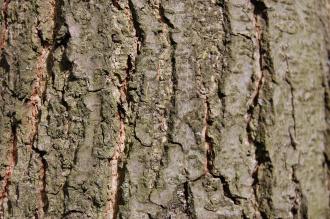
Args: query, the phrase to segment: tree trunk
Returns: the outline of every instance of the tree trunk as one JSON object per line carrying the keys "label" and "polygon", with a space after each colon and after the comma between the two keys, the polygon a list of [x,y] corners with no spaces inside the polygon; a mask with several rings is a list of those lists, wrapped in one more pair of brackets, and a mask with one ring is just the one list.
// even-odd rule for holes
{"label": "tree trunk", "polygon": [[329,218],[330,98],[330,0],[104,0],[36,0],[30,1],[2,0],[0,43],[1,53],[0,66],[0,218],[130,218],[134,219],[185,218],[211,219],[222,218]]}

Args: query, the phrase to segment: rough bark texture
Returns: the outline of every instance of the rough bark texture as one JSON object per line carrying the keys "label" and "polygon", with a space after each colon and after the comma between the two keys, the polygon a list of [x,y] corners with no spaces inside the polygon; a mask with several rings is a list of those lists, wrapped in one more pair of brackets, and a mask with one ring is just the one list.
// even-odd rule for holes
{"label": "rough bark texture", "polygon": [[0,40],[0,218],[130,218],[134,219],[173,218],[215,218],[329,218],[330,154],[330,0],[75,0],[2,0]]}

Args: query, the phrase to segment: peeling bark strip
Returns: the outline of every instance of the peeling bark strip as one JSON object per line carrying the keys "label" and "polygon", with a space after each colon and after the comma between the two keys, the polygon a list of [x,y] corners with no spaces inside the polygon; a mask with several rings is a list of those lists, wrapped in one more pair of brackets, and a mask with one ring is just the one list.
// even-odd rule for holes
{"label": "peeling bark strip", "polygon": [[12,125],[12,134],[12,141],[11,150],[9,156],[9,165],[6,170],[5,176],[3,180],[3,183],[2,188],[0,192],[0,218],[3,218],[4,211],[4,207],[3,206],[5,198],[8,196],[8,190],[10,183],[10,179],[13,173],[15,166],[17,162],[17,125],[15,119],[16,118],[13,118]]}

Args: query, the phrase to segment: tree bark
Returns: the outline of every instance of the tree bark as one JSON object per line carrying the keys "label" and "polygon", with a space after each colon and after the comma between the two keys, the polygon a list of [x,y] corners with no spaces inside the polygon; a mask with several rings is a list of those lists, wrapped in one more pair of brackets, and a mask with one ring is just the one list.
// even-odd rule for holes
{"label": "tree bark", "polygon": [[0,40],[0,218],[130,218],[134,219],[171,218],[313,218],[329,218],[330,110],[330,0],[96,0],[36,0],[30,1],[2,0]]}

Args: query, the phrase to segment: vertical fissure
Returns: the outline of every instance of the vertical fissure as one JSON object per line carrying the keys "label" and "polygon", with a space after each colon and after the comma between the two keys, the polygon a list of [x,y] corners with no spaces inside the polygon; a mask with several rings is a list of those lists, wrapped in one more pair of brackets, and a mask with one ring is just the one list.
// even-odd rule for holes
{"label": "vertical fissure", "polygon": [[165,14],[165,10],[162,4],[160,4],[159,7],[159,11],[160,21],[168,26],[169,28],[174,29],[174,26],[168,18],[167,18]]}
{"label": "vertical fissure", "polygon": [[226,117],[225,116],[226,110],[226,101],[224,89],[224,85],[226,76],[230,71],[229,67],[230,68],[228,60],[230,59],[231,55],[231,36],[232,32],[230,19],[228,14],[229,12],[228,6],[226,2],[227,1],[222,0],[218,2],[222,12],[222,27],[224,31],[224,36],[222,41],[223,45],[222,53],[223,55],[221,62],[222,62],[222,72],[220,78],[218,82],[218,97],[221,103],[222,111],[222,118]]}
{"label": "vertical fissure", "polygon": [[325,164],[327,168],[328,182],[328,187],[330,191],[330,50],[328,50],[327,53],[327,70],[324,81],[324,86],[325,92],[324,96],[325,112],[326,127],[325,134],[325,150],[324,154]]}
{"label": "vertical fissure", "polygon": [[209,135],[208,131],[209,127],[212,123],[211,119],[210,118],[210,104],[207,95],[205,95],[204,100],[204,127],[202,133],[204,140],[204,144],[206,156],[205,172],[211,176],[215,178],[216,178],[220,179],[225,197],[226,197],[233,201],[234,204],[238,205],[242,204],[241,203],[240,199],[245,199],[243,198],[233,194],[230,189],[229,184],[225,177],[223,175],[214,172],[214,163],[213,165],[215,155],[213,146],[214,146],[213,140],[212,139]]}
{"label": "vertical fissure", "polygon": [[38,179],[39,183],[37,190],[38,192],[38,197],[37,210],[35,213],[36,218],[44,218],[44,216],[48,208],[48,201],[46,189],[46,172],[48,165],[47,161],[44,156],[46,155],[46,152],[44,151],[39,150],[37,147],[32,147],[33,152],[37,154],[39,158],[40,168]]}
{"label": "vertical fissure", "polygon": [[223,47],[221,51],[222,57],[221,61],[222,67],[222,71],[220,77],[218,81],[218,91],[217,93],[221,103],[222,107],[222,111],[223,115],[221,116],[224,116],[225,112],[225,95],[223,90],[224,86],[223,87],[226,75],[229,71],[229,64],[226,60],[231,56],[230,52],[231,32],[232,34],[230,19],[228,15],[229,11],[226,1],[223,0],[219,0],[216,5],[220,8],[222,17],[221,27],[222,26],[224,33],[224,35],[222,41]]}
{"label": "vertical fissure", "polygon": [[167,29],[168,36],[167,37],[169,45],[171,50],[170,55],[171,71],[171,75],[172,93],[170,99],[171,104],[171,108],[169,114],[168,125],[169,129],[168,135],[168,139],[171,143],[180,145],[181,149],[182,148],[181,144],[173,140],[173,136],[172,134],[174,130],[175,119],[176,109],[176,97],[178,86],[178,78],[176,66],[176,52],[177,44],[174,39],[173,36],[173,31],[175,28],[174,24],[167,18],[165,13],[165,9],[162,4],[159,4],[158,12],[159,16],[159,20],[166,25]]}
{"label": "vertical fissure", "polygon": [[[254,172],[252,173],[253,181],[252,185],[256,203],[255,201],[256,214],[262,217],[266,216],[272,208],[271,191],[272,168],[272,164],[269,153],[266,147],[265,139],[262,138],[265,134],[261,123],[264,119],[261,113],[263,109],[260,103],[260,95],[265,85],[266,87],[265,80],[266,74],[273,73],[273,69],[269,52],[269,44],[266,40],[268,28],[268,19],[267,8],[264,2],[259,0],[250,0],[253,7],[253,22],[255,29],[255,36],[253,39],[252,37],[255,48],[254,56],[255,64],[255,69],[252,80],[254,83],[254,90],[253,90],[250,98],[247,103],[247,110],[246,117],[247,121],[246,130],[248,143],[255,147],[255,152],[256,166]],[[259,133],[256,134],[253,122],[257,122],[260,128]],[[260,111],[257,116],[257,118],[254,118],[255,114],[255,108],[259,106]],[[261,193],[269,194],[266,196],[260,196]],[[258,173],[262,170],[262,174]],[[265,103],[268,103],[267,99]]]}
{"label": "vertical fissure", "polygon": [[33,152],[39,157],[40,167],[38,179],[37,197],[38,195],[37,207],[35,215],[38,218],[44,218],[46,212],[48,208],[48,201],[46,189],[46,173],[48,165],[45,155],[47,154],[46,151],[40,149],[37,144],[39,134],[38,130],[41,119],[42,107],[46,98],[46,94],[48,73],[48,61],[50,56],[54,49],[54,44],[56,28],[57,21],[58,5],[57,0],[51,0],[48,10],[51,17],[52,27],[53,34],[51,39],[46,40],[44,38],[42,30],[38,28],[40,20],[38,18],[37,25],[37,31],[36,33],[40,43],[41,49],[40,55],[38,59],[36,64],[36,68],[35,81],[33,85],[31,95],[28,101],[27,100],[27,105],[31,107],[31,116],[30,121],[31,125],[30,138],[30,144],[28,145]]}
{"label": "vertical fissure", "polygon": [[[296,168],[298,164],[294,164],[296,165],[292,165],[291,170],[292,168],[292,174],[291,178],[293,183],[294,183],[295,189],[295,197],[293,197],[293,201],[291,209],[291,214],[292,214],[294,218],[304,218],[302,219],[308,218],[308,209],[307,205],[306,200],[302,191],[300,182],[297,177],[296,174]],[[293,123],[293,125],[289,127],[289,131],[288,129],[290,139],[290,143],[294,150],[297,150],[297,146],[300,143],[297,141],[297,137],[296,128],[297,130],[296,121],[295,99],[294,90],[294,86],[291,80],[290,75],[290,68],[288,58],[286,55],[285,60],[287,69],[285,77],[285,82],[288,84],[290,91],[291,115]],[[300,152],[296,151],[296,154]]]}
{"label": "vertical fissure", "polygon": [[294,87],[290,79],[290,70],[289,66],[288,57],[285,58],[285,59],[287,67],[287,71],[286,73],[285,80],[289,87],[290,91],[291,112],[291,116],[293,121],[293,126],[290,127],[288,131],[289,131],[290,141],[291,139],[291,145],[295,150],[298,142],[296,140],[296,127],[295,104]]}
{"label": "vertical fissure", "polygon": [[8,19],[8,8],[10,1],[11,0],[4,0],[2,7],[3,22],[0,38],[0,50],[2,49],[6,46],[6,42],[8,37],[8,26],[9,28]]}
{"label": "vertical fissure", "polygon": [[249,100],[247,106],[248,104],[248,112],[249,118],[247,119],[251,120],[254,109],[257,106],[259,98],[260,92],[262,88],[264,80],[264,74],[263,69],[264,65],[263,54],[263,47],[262,43],[263,31],[263,22],[266,22],[265,18],[267,18],[266,13],[266,7],[263,3],[256,0],[251,0],[252,5],[254,6],[254,10],[253,21],[255,28],[255,43],[254,41],[255,49],[254,57],[255,63],[255,74],[257,77],[254,84],[255,87]]}
{"label": "vertical fissure", "polygon": [[119,210],[119,206],[121,203],[122,196],[122,192],[120,187],[124,180],[124,176],[125,172],[123,167],[126,135],[126,127],[125,122],[127,115],[127,109],[125,106],[129,103],[128,91],[130,76],[130,74],[133,70],[133,66],[132,59],[129,54],[127,59],[127,63],[126,74],[125,78],[123,79],[120,85],[120,100],[118,106],[118,114],[117,114],[119,121],[120,127],[119,125],[118,143],[115,148],[114,156],[110,159],[111,175],[111,188],[109,200],[108,204],[106,208],[106,218],[116,218]]}
{"label": "vertical fissure", "polygon": [[[172,32],[170,30],[169,35],[169,40],[171,48],[170,60],[171,64],[171,77],[172,91],[170,99],[171,105],[170,111],[169,113],[168,128],[169,126],[168,138],[172,143],[177,144],[174,140],[173,137],[174,126],[175,122],[176,106],[176,98],[178,86],[178,77],[176,67],[176,49],[177,45],[172,36]],[[180,147],[182,148],[182,146],[180,143]]]}
{"label": "vertical fissure", "polygon": [[118,1],[119,0],[112,0],[112,4],[119,10],[121,10],[122,9]]}
{"label": "vertical fissure", "polygon": [[209,103],[207,95],[205,95],[204,100],[204,126],[202,132],[202,133],[204,140],[204,148],[206,157],[205,172],[208,174],[213,175],[213,171],[214,167],[213,165],[214,157],[214,151],[212,138],[209,135],[209,124],[211,123],[210,118],[210,103]]}
{"label": "vertical fissure", "polygon": [[137,38],[137,54],[139,55],[141,52],[141,48],[144,44],[145,40],[145,34],[143,30],[139,21],[138,14],[134,5],[132,1],[133,0],[128,0],[128,3],[129,9],[131,13],[132,20],[133,26],[135,30],[135,34]]}
{"label": "vertical fissure", "polygon": [[307,219],[308,217],[308,209],[306,201],[306,199],[303,194],[302,191],[300,183],[296,176],[296,165],[292,166],[292,177],[291,175],[292,180],[295,184],[295,195],[292,206],[290,210],[292,215],[294,219],[302,218],[303,219]]}
{"label": "vertical fissure", "polygon": [[192,192],[190,187],[189,182],[185,182],[183,185],[183,189],[185,202],[184,209],[185,213],[187,214],[189,218],[194,219],[196,218],[195,210],[193,201]]}
{"label": "vertical fissure", "polygon": [[213,176],[216,178],[219,178],[221,182],[223,189],[223,190],[225,197],[226,197],[233,201],[234,204],[238,205],[242,204],[241,203],[240,199],[245,199],[244,197],[240,197],[236,195],[233,194],[230,189],[229,184],[225,177],[221,175],[217,176]]}
{"label": "vertical fissure", "polygon": [[[121,186],[125,179],[125,163],[124,159],[125,155],[126,128],[127,112],[130,100],[128,92],[129,86],[129,82],[131,79],[131,73],[135,72],[136,60],[136,56],[141,53],[141,48],[144,44],[145,38],[145,34],[141,27],[137,11],[134,4],[132,0],[128,0],[128,7],[125,7],[130,15],[130,21],[132,22],[133,30],[135,33],[136,54],[132,56],[128,55],[127,59],[126,74],[124,79],[121,79],[119,87],[119,101],[117,105],[117,117],[119,121],[118,140],[114,150],[114,154],[109,160],[111,179],[109,183],[109,196],[105,208],[105,218],[117,218],[119,213],[119,207],[123,202],[123,192]],[[117,9],[121,9],[118,0],[111,1]]]}
{"label": "vertical fissure", "polygon": [[38,191],[38,197],[37,210],[36,214],[38,218],[43,218],[47,206],[46,201],[47,203],[46,188],[46,174],[47,162],[44,156],[46,152],[40,150],[36,144],[38,137],[38,129],[41,118],[41,109],[46,89],[46,80],[47,75],[46,74],[47,70],[46,66],[47,62],[46,63],[50,50],[50,46],[45,46],[47,47],[42,48],[41,54],[38,60],[37,64],[36,79],[28,105],[32,107],[31,118],[31,126],[30,143],[29,147],[33,150],[33,152],[37,154],[40,160],[39,183],[37,191]]}
{"label": "vertical fissure", "polygon": [[[218,98],[220,99],[222,107],[222,117],[225,118],[226,106],[226,95],[223,89],[226,76],[230,73],[230,68],[228,60],[231,58],[231,42],[232,32],[231,23],[229,15],[229,9],[226,0],[221,0],[216,3],[221,8],[222,14],[222,27],[224,31],[223,41],[222,39],[223,44],[222,55],[223,53],[222,62],[222,73],[219,80],[218,85]],[[235,194],[231,191],[229,182],[224,175],[223,176],[219,170],[215,170],[213,162],[215,157],[215,153],[214,151],[212,138],[209,135],[207,130],[205,133],[206,134],[205,139],[208,145],[211,146],[208,151],[208,169],[212,176],[212,177],[220,179],[225,197],[232,201],[236,205],[241,205],[241,200],[246,198],[239,196]],[[204,118],[207,118],[205,124],[208,126],[212,124],[209,118],[210,110],[209,102],[206,97],[204,105],[207,109],[208,112],[205,111],[205,115]],[[242,212],[243,216],[246,213]],[[208,130],[208,128],[205,129]]]}
{"label": "vertical fissure", "polygon": [[17,128],[18,124],[15,118],[15,116],[14,115],[11,119],[11,149],[9,155],[8,167],[7,167],[3,181],[2,188],[0,192],[0,218],[4,218],[4,201],[8,194],[9,187],[14,169],[17,163]]}

